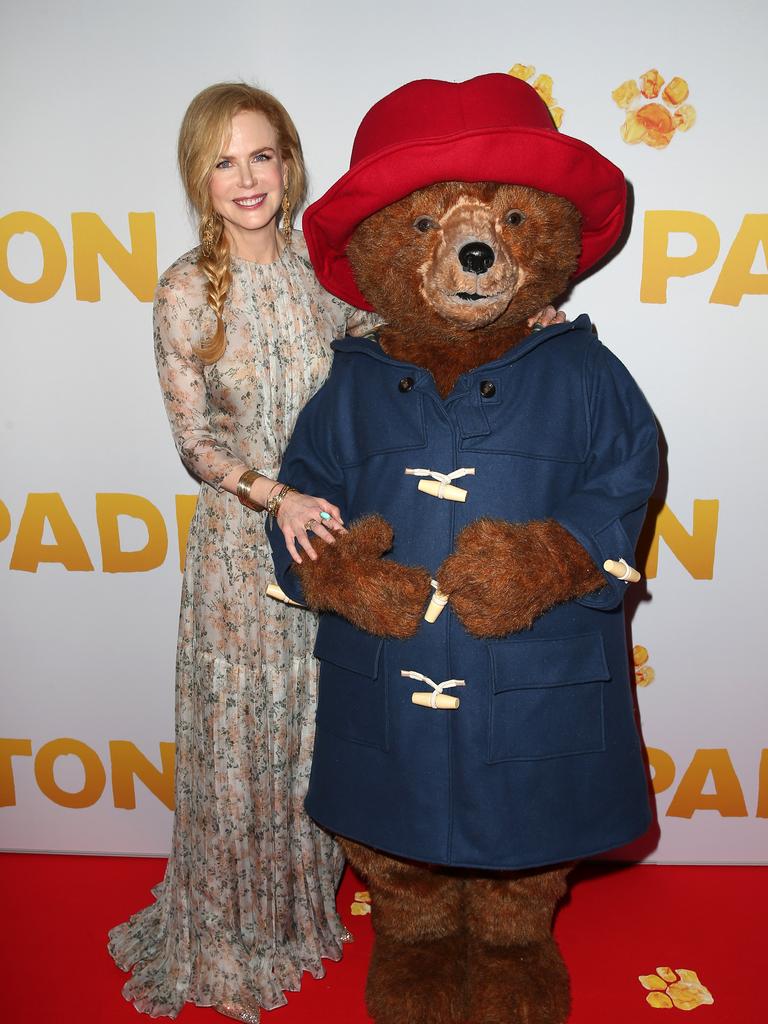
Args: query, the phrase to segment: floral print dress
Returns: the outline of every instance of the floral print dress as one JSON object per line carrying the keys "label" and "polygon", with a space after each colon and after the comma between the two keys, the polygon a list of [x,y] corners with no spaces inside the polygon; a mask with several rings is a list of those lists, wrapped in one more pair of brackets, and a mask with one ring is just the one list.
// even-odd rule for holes
{"label": "floral print dress", "polygon": [[172,849],[164,879],[154,891],[156,901],[110,932],[110,952],[120,967],[133,972],[122,993],[143,1013],[175,1017],[185,1002],[214,1007],[248,1022],[258,1020],[259,1008],[274,1008],[286,1002],[284,991],[299,989],[303,971],[322,977],[322,958],[340,959],[345,933],[334,907],[343,862],[338,846],[303,811],[314,736],[317,670],[312,654],[317,619],[305,610],[286,606],[264,595],[273,574],[263,515],[247,509],[218,485],[234,468],[254,468],[275,479],[298,413],[326,378],[331,363],[330,341],[350,328],[368,329],[370,318],[326,293],[315,279],[300,234],[274,264],[263,265],[232,258],[232,282],[224,312],[228,344],[220,361],[205,367],[193,354],[192,344],[214,333],[215,319],[205,300],[205,279],[196,264],[197,250],[180,257],[159,280],[154,309],[156,361],[166,409],[181,460],[202,483],[189,537],[182,593],[176,675],[176,805]]}

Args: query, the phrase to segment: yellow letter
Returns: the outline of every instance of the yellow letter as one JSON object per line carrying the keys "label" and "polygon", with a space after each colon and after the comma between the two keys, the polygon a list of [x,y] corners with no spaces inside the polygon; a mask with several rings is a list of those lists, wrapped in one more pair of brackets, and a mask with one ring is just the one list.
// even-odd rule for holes
{"label": "yellow letter", "polygon": [[154,213],[128,213],[128,219],[132,250],[127,250],[96,213],[72,213],[73,255],[76,299],[93,302],[100,300],[99,254],[118,277],[141,302],[152,302],[157,276],[157,262],[155,220]]}
{"label": "yellow letter", "polygon": [[759,781],[758,800],[756,816],[762,818],[768,818],[768,749],[762,749],[759,771]]}
{"label": "yellow letter", "polygon": [[[0,218],[0,288],[11,298],[17,301],[32,303],[47,301],[59,290],[65,275],[67,262],[64,246],[55,228],[47,220],[35,213],[20,211]],[[28,232],[36,235],[43,254],[43,269],[40,278],[32,283],[20,281],[11,273],[8,262],[8,245],[12,237]]]}
{"label": "yellow letter", "polygon": [[31,740],[19,739],[0,739],[0,807],[16,805],[16,797],[12,763],[11,758],[15,756],[31,756],[32,752]]}
{"label": "yellow letter", "polygon": [[714,289],[710,297],[710,303],[738,306],[745,294],[768,294],[768,273],[760,274],[751,274],[751,268],[756,256],[758,247],[762,245],[764,261],[768,252],[768,214],[747,214],[723,264]]}
{"label": "yellow letter", "polygon": [[[666,812],[668,816],[691,818],[695,811],[707,809],[716,810],[724,817],[744,817],[748,815],[742,789],[729,755],[727,749],[702,749],[697,750]],[[711,772],[715,789],[715,793],[705,794],[702,791]]]}
{"label": "yellow letter", "polygon": [[[166,557],[168,545],[167,532],[163,518],[158,509],[145,498],[136,494],[96,494],[96,513],[101,545],[103,572],[132,572],[152,570],[161,565]],[[147,542],[141,550],[127,551],[121,550],[118,518],[121,514],[139,519],[145,524],[147,531]]]}
{"label": "yellow letter", "polygon": [[661,749],[648,747],[647,752],[652,775],[652,782],[654,791],[657,795],[669,788],[673,783],[676,772],[675,764],[671,756]]}
{"label": "yellow letter", "polygon": [[179,562],[180,570],[184,572],[188,536],[191,523],[195,510],[198,495],[176,495],[176,513],[179,551]]}
{"label": "yellow letter", "polygon": [[11,527],[11,521],[10,514],[5,504],[0,500],[0,541],[5,540],[9,535]]}
{"label": "yellow letter", "polygon": [[[72,808],[84,808],[94,805],[101,796],[106,784],[106,773],[97,753],[83,742],[69,738],[62,738],[45,744],[38,752],[34,764],[35,775],[40,789],[48,799],[61,806]],[[72,793],[60,788],[54,778],[54,763],[60,756],[73,755],[80,759],[84,769],[85,777],[83,788],[79,792]]]}
{"label": "yellow letter", "polygon": [[174,810],[174,744],[169,742],[160,742],[161,771],[130,741],[110,741],[110,747],[114,804],[116,808],[134,809],[136,805],[134,775],[138,777],[153,794],[170,810]]}
{"label": "yellow letter", "polygon": [[[683,277],[701,273],[713,265],[719,253],[720,241],[716,224],[703,214],[686,211],[647,211],[645,215],[643,261],[640,300],[645,303],[667,303],[667,283],[670,277]],[[685,233],[694,237],[698,246],[692,254],[682,257],[668,256],[668,242],[670,233]]]}
{"label": "yellow letter", "polygon": [[647,579],[656,578],[658,569],[659,541],[663,538],[670,549],[694,579],[712,579],[713,575],[719,512],[719,499],[703,500],[695,499],[693,503],[693,532],[689,534],[669,508],[665,504],[655,523],[655,532],[648,554],[644,571]]}
{"label": "yellow letter", "polygon": [[[59,493],[29,494],[19,526],[9,568],[22,571],[36,572],[40,563],[57,562],[63,564],[69,571],[94,571],[84,543]],[[43,544],[42,539],[46,518],[56,539],[56,544]]]}

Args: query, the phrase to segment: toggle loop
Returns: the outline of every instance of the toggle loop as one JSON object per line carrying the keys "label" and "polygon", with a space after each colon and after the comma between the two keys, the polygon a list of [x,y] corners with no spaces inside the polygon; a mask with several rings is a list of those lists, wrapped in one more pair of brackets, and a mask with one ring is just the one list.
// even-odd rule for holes
{"label": "toggle loop", "polygon": [[461,488],[455,487],[453,482],[464,476],[475,475],[475,467],[464,467],[445,474],[436,470],[421,468],[405,468],[404,474],[427,478],[428,476],[438,484],[436,490],[434,485],[425,480],[419,484],[419,489],[439,498],[444,499],[448,498],[455,501],[462,501],[466,499],[467,491]]}
{"label": "toggle loop", "polygon": [[449,484],[454,480],[469,475],[475,475],[475,467],[466,467],[454,471],[448,474],[429,469],[417,468],[406,468],[403,472],[407,475],[411,475],[423,477],[431,477],[443,485]]}
{"label": "toggle loop", "polygon": [[438,684],[428,677],[418,672],[410,670],[401,670],[401,676],[405,677],[428,684],[433,690],[431,697],[431,708],[436,709],[436,704],[437,696],[446,690],[452,688],[466,685],[465,680],[452,679],[446,680]]}

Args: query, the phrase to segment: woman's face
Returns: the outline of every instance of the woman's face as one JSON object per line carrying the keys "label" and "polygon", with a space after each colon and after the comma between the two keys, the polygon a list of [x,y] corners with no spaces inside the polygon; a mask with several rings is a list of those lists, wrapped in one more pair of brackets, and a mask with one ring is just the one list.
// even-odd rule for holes
{"label": "woman's face", "polygon": [[276,218],[280,210],[285,184],[286,169],[278,149],[276,131],[262,112],[242,111],[232,118],[230,138],[226,142],[212,173],[209,186],[213,208],[222,218],[236,254],[248,256],[256,249],[270,244],[276,237]]}

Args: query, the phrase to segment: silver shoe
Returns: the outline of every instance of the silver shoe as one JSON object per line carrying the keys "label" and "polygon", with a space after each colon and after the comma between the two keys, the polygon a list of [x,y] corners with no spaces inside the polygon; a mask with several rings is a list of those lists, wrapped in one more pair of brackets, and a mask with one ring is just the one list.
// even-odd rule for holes
{"label": "silver shoe", "polygon": [[225,1003],[214,1006],[216,1011],[226,1017],[243,1022],[246,1024],[260,1024],[260,1010],[258,1007],[254,1010],[233,1004]]}

